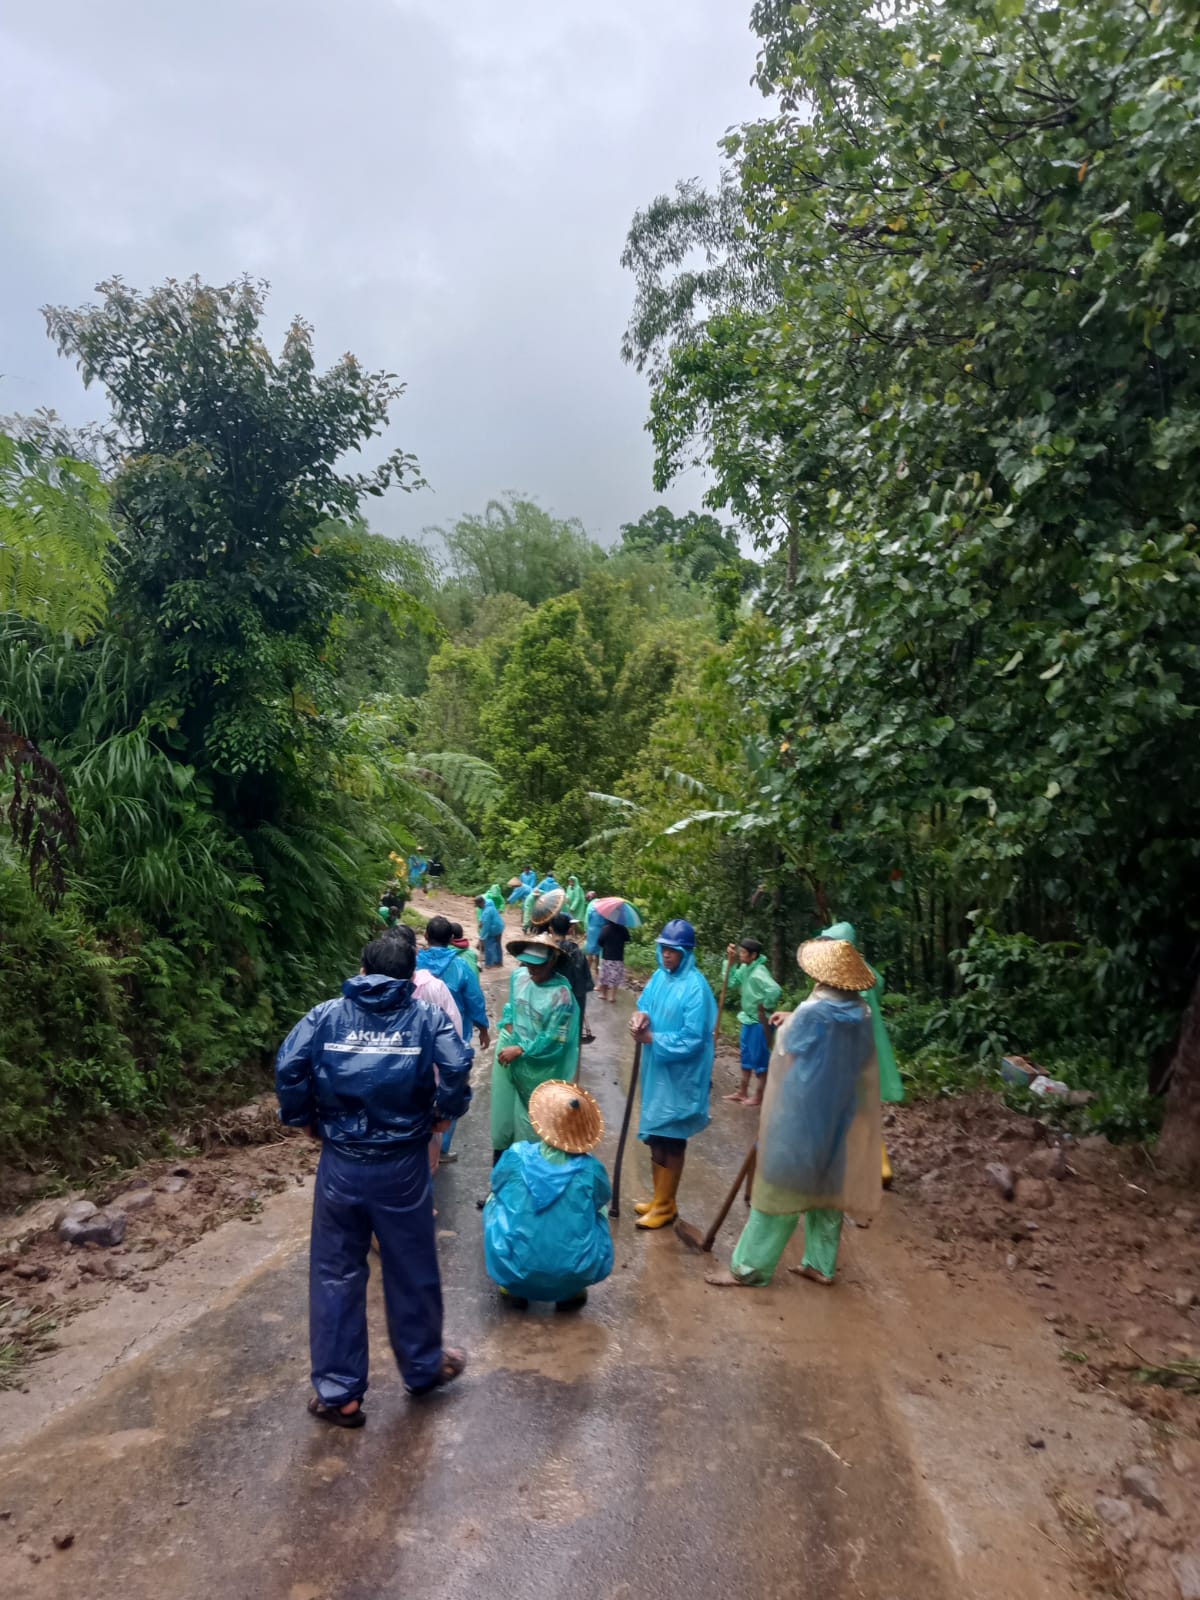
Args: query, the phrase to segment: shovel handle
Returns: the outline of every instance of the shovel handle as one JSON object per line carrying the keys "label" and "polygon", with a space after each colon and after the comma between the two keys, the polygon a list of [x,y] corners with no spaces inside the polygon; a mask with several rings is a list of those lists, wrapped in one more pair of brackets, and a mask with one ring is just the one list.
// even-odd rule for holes
{"label": "shovel handle", "polygon": [[629,1087],[612,1177],[612,1197],[609,1210],[610,1218],[620,1218],[620,1186],[624,1155],[631,1118],[633,1104],[639,1077],[642,1047],[638,1040],[635,1044]]}
{"label": "shovel handle", "polygon": [[714,1030],[714,1043],[719,1040],[721,1019],[726,1001],[729,975],[732,965],[732,959],[727,956],[723,972],[723,977],[716,1024]]}
{"label": "shovel handle", "polygon": [[711,1251],[717,1234],[724,1222],[744,1181],[751,1177],[756,1162],[757,1139],[747,1153],[716,1217],[704,1237],[702,1248],[706,1253]]}

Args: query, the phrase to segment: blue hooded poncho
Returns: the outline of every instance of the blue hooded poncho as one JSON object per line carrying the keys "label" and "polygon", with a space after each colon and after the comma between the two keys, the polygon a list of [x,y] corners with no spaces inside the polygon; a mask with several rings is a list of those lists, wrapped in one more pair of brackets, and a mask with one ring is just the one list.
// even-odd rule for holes
{"label": "blue hooded poncho", "polygon": [[614,1254],[606,1210],[612,1192],[605,1168],[591,1155],[570,1155],[539,1142],[522,1141],[507,1149],[492,1171],[492,1192],[484,1211],[485,1263],[490,1278],[509,1292],[532,1300],[557,1302],[571,1299],[612,1273]]}
{"label": "blue hooded poncho", "polygon": [[638,1137],[644,1142],[652,1138],[688,1138],[708,1126],[717,1004],[707,980],[697,968],[694,951],[684,950],[679,968],[673,974],[665,969],[661,945],[658,954],[659,968],[642,994],[639,1009],[649,1016],[654,1041],[643,1049],[641,1068],[641,1112]]}

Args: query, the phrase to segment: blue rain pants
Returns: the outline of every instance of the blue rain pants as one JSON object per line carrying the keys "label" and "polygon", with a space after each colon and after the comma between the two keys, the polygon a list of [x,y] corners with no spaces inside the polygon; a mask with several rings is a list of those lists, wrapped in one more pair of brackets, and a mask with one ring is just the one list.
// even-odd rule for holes
{"label": "blue rain pants", "polygon": [[740,1037],[740,1063],[743,1071],[748,1071],[757,1076],[766,1076],[770,1059],[770,1051],[764,1029],[760,1023],[747,1024],[742,1025]]}
{"label": "blue rain pants", "polygon": [[449,1154],[458,1119],[453,1119],[442,1135],[440,1150],[442,1156]]}
{"label": "blue rain pants", "polygon": [[498,935],[484,939],[484,964],[490,967],[503,965],[503,949],[501,936]]}
{"label": "blue rain pants", "polygon": [[366,1307],[369,1248],[373,1232],[379,1240],[389,1337],[403,1380],[411,1390],[432,1385],[442,1368],[442,1297],[436,1246],[427,1138],[398,1148],[396,1155],[375,1162],[349,1159],[327,1143],[323,1146],[316,1179],[310,1253],[310,1345],[313,1386],[322,1402],[336,1407],[362,1398],[368,1388],[368,1337]]}

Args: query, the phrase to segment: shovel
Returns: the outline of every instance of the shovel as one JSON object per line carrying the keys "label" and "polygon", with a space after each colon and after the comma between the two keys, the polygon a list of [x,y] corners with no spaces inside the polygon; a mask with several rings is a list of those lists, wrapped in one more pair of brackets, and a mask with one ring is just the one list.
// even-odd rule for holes
{"label": "shovel", "polygon": [[714,1044],[719,1041],[721,1019],[725,1005],[730,971],[733,965],[733,959],[727,955],[723,973],[723,978],[720,999],[718,1007],[716,1024],[714,1028]]}
{"label": "shovel", "polygon": [[749,1186],[755,1168],[757,1151],[757,1140],[748,1151],[738,1172],[714,1220],[705,1234],[701,1235],[698,1229],[681,1218],[677,1219],[674,1226],[677,1237],[689,1248],[706,1253],[711,1253],[716,1236],[724,1222],[744,1181]]}
{"label": "shovel", "polygon": [[639,1077],[642,1046],[640,1041],[635,1043],[630,1083],[612,1176],[612,1197],[609,1209],[610,1218],[618,1219],[620,1215],[620,1183],[625,1149],[631,1118],[632,1109]]}

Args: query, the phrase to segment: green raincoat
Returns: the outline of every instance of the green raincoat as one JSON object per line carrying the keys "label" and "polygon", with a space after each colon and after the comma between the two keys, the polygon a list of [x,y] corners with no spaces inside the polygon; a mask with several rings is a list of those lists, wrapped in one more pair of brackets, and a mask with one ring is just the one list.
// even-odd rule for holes
{"label": "green raincoat", "polygon": [[781,987],[772,976],[765,956],[761,954],[752,963],[726,962],[729,989],[738,993],[740,1001],[738,1020],[743,1027],[760,1023],[758,1009],[761,1004],[768,1018],[778,1005],[782,992]]}
{"label": "green raincoat", "polygon": [[[539,1084],[552,1079],[575,1081],[579,1061],[580,1011],[567,980],[557,973],[543,984],[535,984],[524,965],[518,964],[511,978],[509,996],[499,1027],[492,1078],[491,1125],[493,1150],[502,1150],[522,1140],[538,1140],[528,1117],[528,1099]],[[499,1052],[517,1044],[524,1053],[508,1066],[500,1063]]]}
{"label": "green raincoat", "polygon": [[498,882],[494,882],[484,893],[483,897],[491,901],[503,917],[505,905],[505,897]]}
{"label": "green raincoat", "polygon": [[568,878],[566,888],[566,898],[564,909],[571,918],[580,925],[581,929],[585,927],[587,911],[587,902],[586,895],[576,876],[572,874]]}
{"label": "green raincoat", "polygon": [[[867,962],[876,979],[876,985],[871,989],[863,992],[861,996],[870,1009],[880,1078],[881,1100],[885,1103],[902,1103],[905,1098],[904,1086],[882,1013],[880,1001],[884,990],[883,976]],[[821,937],[848,941],[857,948],[857,937],[855,927],[847,922],[838,922],[823,931]]]}

